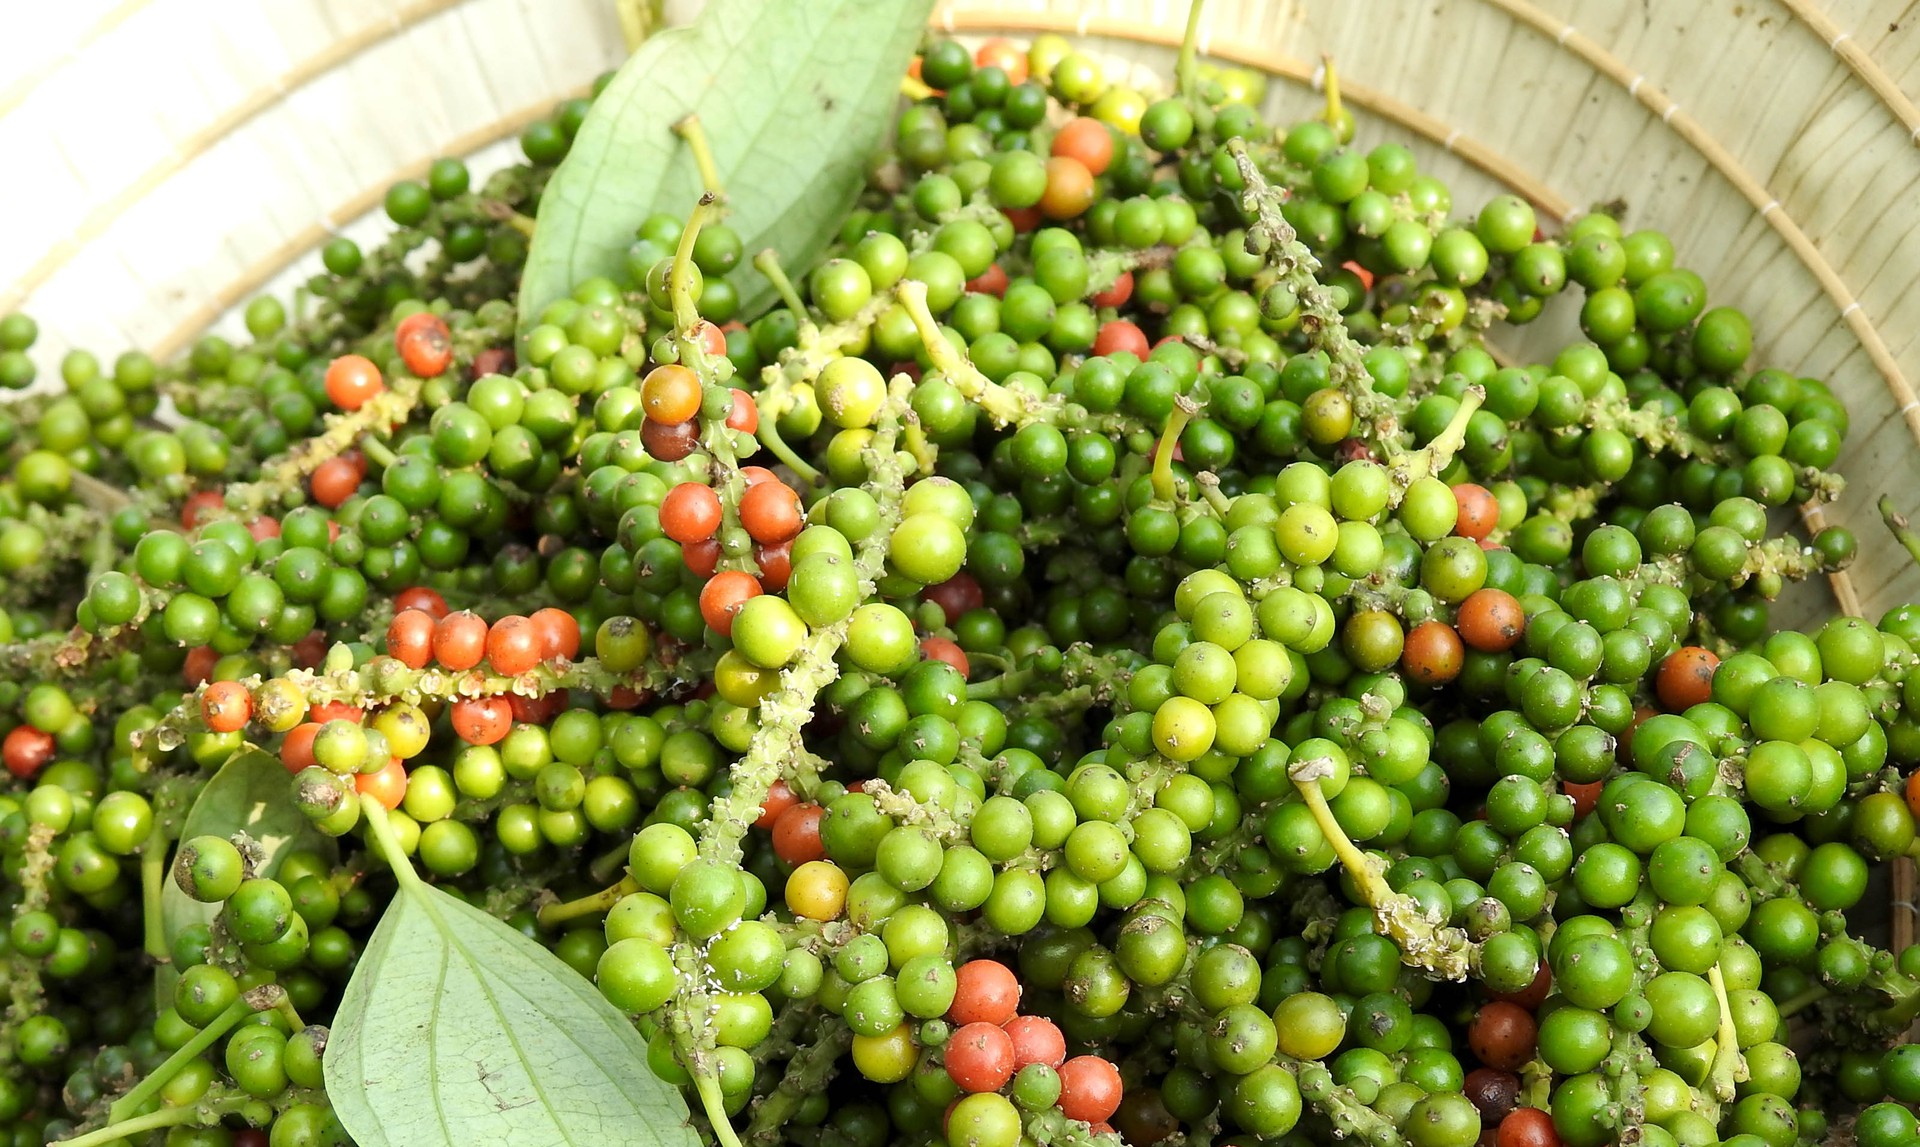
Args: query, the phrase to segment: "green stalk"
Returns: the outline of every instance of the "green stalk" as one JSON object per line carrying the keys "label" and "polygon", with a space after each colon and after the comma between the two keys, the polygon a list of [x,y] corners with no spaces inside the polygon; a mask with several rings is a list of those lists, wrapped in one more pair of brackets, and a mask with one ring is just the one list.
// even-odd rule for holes
{"label": "green stalk", "polygon": [[1829,997],[1833,993],[1824,985],[1816,983],[1799,993],[1777,1003],[1777,1010],[1783,1018],[1791,1016],[1811,1005]]}
{"label": "green stalk", "polygon": [[966,397],[975,403],[999,426],[1049,420],[1043,408],[1024,395],[989,380],[949,343],[933,316],[928,304],[925,284],[912,280],[902,280],[895,287],[896,296],[911,317],[932,361],[933,366]]}
{"label": "green stalk", "polygon": [[[704,388],[725,387],[731,380],[732,366],[723,356],[709,355],[693,333],[700,321],[693,281],[694,272],[693,250],[700,230],[720,217],[719,197],[713,190],[702,195],[681,235],[669,278],[679,362],[695,370]],[[738,506],[747,486],[740,472],[726,418],[702,418],[702,441],[713,463],[714,486],[721,497],[723,533],[739,527]],[[761,571],[750,556],[723,557],[722,569],[743,570],[757,577]]]}
{"label": "green stalk", "polygon": [[1877,973],[1869,978],[1868,985],[1890,997],[1890,1003],[1870,1014],[1876,1029],[1885,1032],[1906,1031],[1920,1015],[1920,984],[1891,967],[1884,973]]}
{"label": "green stalk", "polygon": [[1708,971],[1707,978],[1714,992],[1719,1009],[1720,1017],[1716,1052],[1709,1078],[1721,1103],[1731,1102],[1735,1096],[1737,1083],[1748,1079],[1748,1070],[1744,1057],[1740,1051],[1724,977],[1720,966],[1717,961]]}
{"label": "green stalk", "polygon": [[937,449],[928,441],[917,417],[909,410],[905,418],[902,435],[904,440],[903,447],[914,460],[921,476],[932,476],[937,460]]}
{"label": "green stalk", "polygon": [[807,324],[811,322],[805,305],[780,263],[776,252],[767,248],[755,255],[752,260],[753,266],[767,278],[795,319],[797,324]]}
{"label": "green stalk", "polygon": [[[1639,1073],[1651,1060],[1651,1051],[1640,1034],[1617,1025],[1605,1069],[1616,1108],[1614,1126],[1622,1130],[1642,1125],[1645,1120],[1645,1099]],[[1649,951],[1651,922],[1656,901],[1649,889],[1643,886],[1632,902],[1622,910],[1620,938],[1638,958]],[[1697,1110],[1712,1121],[1718,1122],[1719,1101],[1706,1089],[1698,1093]],[[1650,976],[1650,966],[1635,963],[1630,992],[1643,993]],[[1731,1014],[1723,1010],[1723,1018]]]}
{"label": "green stalk", "polygon": [[1405,1141],[1391,1122],[1359,1101],[1351,1089],[1337,1085],[1327,1067],[1318,1061],[1294,1059],[1278,1055],[1276,1062],[1296,1077],[1302,1098],[1323,1114],[1333,1124],[1336,1138],[1357,1137],[1374,1147],[1400,1147]]}
{"label": "green stalk", "polygon": [[[50,899],[49,885],[54,859],[49,847],[55,833],[51,825],[42,823],[33,825],[26,842],[23,859],[16,878],[22,894],[14,910],[18,913],[46,909]],[[14,1029],[44,1008],[40,962],[15,951],[10,958],[7,978],[9,991],[6,1021],[8,1027]],[[0,1062],[10,1062],[14,1057],[10,1039],[0,1049]]]}
{"label": "green stalk", "polygon": [[358,448],[371,460],[384,469],[393,466],[398,460],[398,456],[379,439],[371,433],[361,435],[357,443]]}
{"label": "green stalk", "polygon": [[[198,1057],[255,1010],[243,997],[235,1001],[163,1062],[109,1108],[108,1121],[111,1126],[126,1120],[156,1094],[189,1062]],[[117,1130],[116,1137],[131,1134],[130,1128]],[[110,1142],[112,1138],[101,1138],[99,1142]]]}
{"label": "green stalk", "polygon": [[615,12],[621,26],[623,41],[629,55],[638,50],[641,45],[664,20],[664,0],[615,0]]}
{"label": "green stalk", "polygon": [[378,393],[356,410],[328,416],[327,430],[297,444],[273,464],[265,465],[257,482],[227,486],[228,506],[238,513],[258,512],[281,502],[287,495],[304,491],[305,481],[322,463],[340,454],[371,430],[383,432],[406,421],[420,400],[420,382],[405,375],[396,375],[390,388]]}
{"label": "green stalk", "polygon": [[[309,706],[338,701],[362,706],[404,694],[450,701],[466,696],[505,695],[530,678],[538,683],[542,694],[557,689],[580,689],[603,697],[617,687],[659,693],[683,683],[704,679],[710,673],[718,653],[709,649],[686,650],[670,667],[655,658],[631,673],[615,673],[603,667],[597,659],[589,657],[568,664],[563,671],[546,664],[516,678],[473,672],[456,675],[435,669],[411,670],[390,659],[330,671],[294,669],[279,678],[296,686]],[[135,759],[154,748],[168,751],[184,743],[189,734],[206,730],[200,704],[203,689],[192,692],[154,728],[136,734]]]}
{"label": "green stalk", "polygon": [[629,846],[622,844],[603,853],[591,863],[588,870],[591,878],[598,883],[607,883],[613,880],[616,873],[623,872],[629,858]]}
{"label": "green stalk", "polygon": [[1289,765],[1290,778],[1357,888],[1363,901],[1372,909],[1381,931],[1396,941],[1404,953],[1404,962],[1456,980],[1467,978],[1477,948],[1463,930],[1426,915],[1416,899],[1394,891],[1386,882],[1383,864],[1353,843],[1337,821],[1320,786],[1320,779],[1331,774],[1332,762],[1323,758],[1308,758]]}
{"label": "green stalk", "polygon": [[1360,891],[1362,898],[1370,905],[1378,905],[1394,895],[1375,862],[1349,838],[1333,814],[1319,783],[1320,777],[1300,768],[1292,777],[1293,783],[1312,813],[1316,822]]}
{"label": "green stalk", "polygon": [[767,1147],[778,1142],[782,1131],[807,1097],[824,1088],[834,1075],[837,1062],[851,1044],[852,1033],[845,1024],[828,1024],[818,1041],[801,1048],[788,1062],[781,1083],[756,1106],[744,1139],[753,1147]]}
{"label": "green stalk", "polygon": [[724,1108],[724,1098],[720,1092],[717,1078],[705,1074],[695,1076],[694,1083],[715,1134],[722,1147],[741,1147],[740,1141]]}
{"label": "green stalk", "polygon": [[1471,416],[1485,403],[1485,389],[1476,385],[1467,388],[1460,401],[1460,406],[1446,427],[1425,448],[1398,456],[1390,465],[1393,492],[1392,503],[1397,505],[1405,491],[1414,481],[1438,475],[1451,465],[1454,454],[1462,447]]}
{"label": "green stalk", "polygon": [[1180,437],[1197,408],[1186,396],[1176,396],[1174,409],[1170,412],[1156,448],[1151,480],[1155,499],[1171,503],[1175,501],[1177,492],[1172,469],[1172,456]]}
{"label": "green stalk", "polygon": [[757,432],[758,439],[776,458],[809,484],[819,487],[823,482],[823,475],[818,469],[800,457],[782,438],[777,428],[777,420],[772,414],[762,414]]}
{"label": "green stalk", "polygon": [[1891,498],[1883,495],[1878,501],[1877,505],[1883,521],[1899,543],[1904,547],[1916,563],[1920,563],[1920,535],[1910,528],[1907,518],[1897,510]]}
{"label": "green stalk", "polygon": [[146,1132],[212,1119],[241,1108],[248,1101],[240,1097],[209,1104],[201,1104],[165,1109],[117,1124],[112,1124],[73,1138],[60,1140],[61,1147],[99,1147],[122,1144]]}
{"label": "green stalk", "polygon": [[1324,121],[1330,125],[1339,128],[1343,111],[1341,101],[1336,66],[1332,53],[1322,51],[1325,101]]}
{"label": "green stalk", "polygon": [[583,916],[607,912],[625,896],[640,890],[638,883],[630,874],[608,888],[569,902],[549,904],[541,908],[538,914],[538,923],[545,928],[554,929],[564,922]]}
{"label": "green stalk", "polygon": [[144,934],[144,949],[150,957],[158,961],[167,961],[171,959],[164,932],[161,910],[167,866],[168,840],[160,825],[156,822],[142,846],[140,871],[141,875]]}
{"label": "green stalk", "polygon": [[[713,803],[710,818],[700,842],[701,856],[724,863],[737,863],[741,855],[740,841],[759,815],[772,783],[807,757],[801,731],[810,718],[818,692],[840,675],[835,656],[845,640],[851,618],[812,632],[791,663],[780,675],[780,687],[760,702],[759,721],[745,755],[732,767],[733,791]],[[912,384],[902,375],[896,378],[874,426],[874,434],[864,453],[872,474],[868,484],[883,512],[880,526],[862,542],[854,563],[864,598],[884,568],[887,543],[899,519],[905,476],[895,448]]]}
{"label": "green stalk", "polygon": [[710,190],[702,195],[681,234],[669,277],[669,291],[682,362],[700,353],[698,345],[692,338],[690,332],[699,321],[693,277],[696,272],[693,251],[698,235],[704,224],[717,216],[717,193]]}
{"label": "green stalk", "polygon": [[1218,516],[1224,518],[1231,508],[1232,502],[1221,490],[1218,476],[1209,471],[1202,471],[1194,477],[1201,495]]}
{"label": "green stalk", "polygon": [[[1745,457],[1734,444],[1709,441],[1695,434],[1683,417],[1663,413],[1657,408],[1636,409],[1615,401],[1594,400],[1587,403],[1580,424],[1590,429],[1613,429],[1637,440],[1652,451],[1665,451],[1687,458],[1699,458],[1724,467],[1744,465]],[[1837,473],[1796,465],[1794,469],[1796,484],[1809,488],[1814,503],[1832,501],[1846,488],[1845,480]]]}
{"label": "green stalk", "polygon": [[997,700],[1018,697],[1034,679],[1035,671],[1031,669],[1022,669],[1003,673],[998,676],[968,683],[966,696],[970,700]]}
{"label": "green stalk", "polygon": [[1198,112],[1200,103],[1197,88],[1197,55],[1199,32],[1201,25],[1204,0],[1191,0],[1187,21],[1176,64],[1176,89],[1180,97]]}
{"label": "green stalk", "polygon": [[536,220],[500,201],[483,199],[479,205],[485,214],[497,221],[506,223],[528,238],[532,238],[537,226]]}
{"label": "green stalk", "polygon": [[1376,446],[1386,461],[1400,454],[1405,433],[1400,424],[1398,402],[1374,391],[1361,348],[1346,328],[1344,317],[1327,287],[1315,278],[1321,264],[1282,213],[1286,190],[1273,188],[1248,152],[1245,141],[1237,138],[1225,142],[1247,186],[1241,197],[1243,207],[1252,214],[1248,233],[1267,239],[1267,264],[1278,280],[1292,289],[1298,301],[1301,324],[1312,346],[1329,356],[1331,384],[1348,395],[1354,414],[1353,434]]}
{"label": "green stalk", "polygon": [[292,1027],[293,1031],[298,1032],[308,1026],[302,1018],[289,997],[283,994],[274,1008]]}
{"label": "green stalk", "polygon": [[724,196],[723,182],[697,114],[690,114],[673,124],[671,130],[685,141],[691,150],[706,193],[716,198]]}

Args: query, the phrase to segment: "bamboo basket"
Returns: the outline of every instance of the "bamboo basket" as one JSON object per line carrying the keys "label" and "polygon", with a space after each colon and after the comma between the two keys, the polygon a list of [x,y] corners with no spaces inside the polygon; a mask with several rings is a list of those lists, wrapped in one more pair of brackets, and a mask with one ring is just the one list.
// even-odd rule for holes
{"label": "bamboo basket", "polygon": [[[1904,0],[1209,0],[1199,38],[1206,57],[1272,75],[1263,112],[1283,124],[1317,107],[1321,54],[1333,55],[1362,139],[1402,141],[1454,189],[1456,215],[1509,190],[1532,201],[1550,228],[1600,203],[1625,203],[1627,226],[1661,228],[1711,287],[1710,303],[1739,305],[1754,321],[1756,362],[1824,379],[1851,409],[1852,427],[1838,467],[1850,484],[1839,501],[1808,513],[1809,524],[1843,523],[1861,540],[1852,572],[1788,593],[1774,620],[1796,625],[1838,610],[1871,618],[1920,594],[1920,571],[1877,520],[1877,498],[1920,512],[1920,99],[1920,18]],[[443,154],[467,157],[477,180],[514,158],[517,132],[625,56],[618,0],[264,0],[241,6],[202,0],[73,0],[30,8],[0,59],[0,153],[11,160],[1,199],[15,225],[0,231],[0,313],[29,309],[46,332],[37,351],[49,365],[69,345],[175,354],[208,328],[237,330],[234,308],[264,288],[283,294],[318,267],[314,249],[330,235],[378,236],[383,190]],[[971,41],[1065,33],[1106,66],[1114,82],[1144,84],[1169,76],[1187,11],[1186,0],[943,0],[932,26]],[[1494,331],[1496,348],[1532,358],[1579,338],[1569,303],[1529,327]],[[1891,940],[1913,942],[1912,865],[1895,868]],[[678,0],[668,18],[685,18],[699,0]]]}
{"label": "bamboo basket", "polygon": [[625,57],[621,25],[612,0],[164,0],[63,0],[58,4],[22,5],[0,58],[0,153],[9,156],[0,202],[16,225],[0,230],[0,314],[23,309],[40,321],[42,374],[71,345],[110,353],[135,346],[162,355],[177,353],[234,307],[265,288],[281,294],[319,269],[316,249],[335,233],[367,241],[389,227],[379,209],[386,188],[398,179],[420,177],[434,157],[466,157],[476,182],[518,158],[518,132]]}

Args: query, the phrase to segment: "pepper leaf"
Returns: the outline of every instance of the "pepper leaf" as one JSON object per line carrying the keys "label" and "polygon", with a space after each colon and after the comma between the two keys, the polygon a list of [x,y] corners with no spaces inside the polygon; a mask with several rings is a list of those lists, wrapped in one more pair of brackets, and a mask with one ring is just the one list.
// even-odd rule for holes
{"label": "pepper leaf", "polygon": [[[331,863],[339,856],[335,840],[320,831],[293,801],[291,782],[286,768],[274,755],[249,747],[236,754],[208,781],[190,808],[181,828],[180,841],[200,836],[227,838],[243,831],[260,845],[267,858],[257,871],[259,875],[274,877],[287,854],[302,850],[315,852]],[[163,883],[160,910],[163,934],[169,948],[182,929],[196,923],[212,924],[220,905],[201,903],[186,895],[169,875]],[[179,974],[170,964],[161,964],[156,971],[156,991],[160,1008],[172,1007],[174,982]]]}
{"label": "pepper leaf", "polygon": [[[900,82],[933,5],[927,0],[710,0],[692,25],[659,32],[634,53],[594,103],[565,158],[544,189],[519,294],[520,330],[530,329],[545,308],[591,275],[627,279],[625,256],[640,223],[657,211],[685,218],[704,189],[690,148],[672,132],[672,124],[697,113],[711,147],[731,213],[725,222],[739,234],[749,255],[771,247],[790,269],[805,270],[834,237],[837,222],[854,200],[896,104]],[[744,315],[753,315],[774,292],[764,278],[745,268],[735,272]]]}
{"label": "pepper leaf", "polygon": [[360,1147],[473,1147],[477,1144],[552,1147],[592,1144],[699,1147],[681,1093],[649,1072],[645,1044],[633,1025],[588,982],[542,946],[483,912],[417,879],[403,879],[342,997],[324,1060],[326,1090],[343,1125]]}

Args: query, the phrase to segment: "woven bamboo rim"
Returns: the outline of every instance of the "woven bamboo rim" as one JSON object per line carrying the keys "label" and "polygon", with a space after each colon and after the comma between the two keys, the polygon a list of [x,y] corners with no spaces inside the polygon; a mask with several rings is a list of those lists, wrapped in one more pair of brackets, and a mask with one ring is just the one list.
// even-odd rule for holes
{"label": "woven bamboo rim", "polygon": [[12,112],[41,84],[67,66],[76,61],[83,50],[114,30],[139,11],[149,5],[153,0],[123,0],[120,4],[100,16],[64,51],[17,79],[0,93],[0,118]]}
{"label": "woven bamboo rim", "polygon": [[[0,296],[0,315],[12,311],[150,192],[256,117],[285,100],[291,94],[367,50],[458,4],[464,0],[417,0],[334,41],[242,97],[125,186],[87,212],[71,234],[60,239]],[[91,27],[74,50],[17,84],[19,95],[8,94],[16,103],[96,37],[109,31],[151,0],[127,0]],[[0,98],[0,115],[10,106]]]}
{"label": "woven bamboo rim", "polygon": [[1909,140],[1920,147],[1920,111],[1892,78],[1855,40],[1851,32],[1844,31],[1821,9],[1806,0],[1779,0],[1795,17],[1807,25],[1860,78],[1909,130]]}

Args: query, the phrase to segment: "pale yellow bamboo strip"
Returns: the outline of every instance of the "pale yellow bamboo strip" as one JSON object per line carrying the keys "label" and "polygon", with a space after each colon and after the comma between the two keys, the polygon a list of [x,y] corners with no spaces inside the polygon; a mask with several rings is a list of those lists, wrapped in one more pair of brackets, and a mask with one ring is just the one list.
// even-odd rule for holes
{"label": "pale yellow bamboo strip", "polygon": [[[1564,222],[1574,211],[1567,201],[1487,145],[1466,135],[1446,122],[1385,93],[1354,83],[1343,76],[1339,84],[1342,99],[1423,136],[1505,183],[1547,215]],[[1025,33],[1052,32],[1097,36],[1177,47],[1182,39],[1180,28],[1117,18],[1050,12],[940,9],[930,21],[935,28],[948,32],[992,30]],[[1301,84],[1311,84],[1315,67],[1264,47],[1215,37],[1207,43],[1206,55],[1261,70]]]}
{"label": "pale yellow bamboo strip", "polygon": [[78,37],[69,48],[14,81],[0,95],[0,117],[10,113],[27,99],[38,86],[76,60],[83,50],[120,26],[129,18],[149,4],[152,0],[124,0],[103,14]]}
{"label": "pale yellow bamboo strip", "polygon": [[1920,146],[1920,111],[1893,79],[1853,37],[1851,33],[1841,29],[1824,10],[1806,0],[1779,0],[1793,15],[1807,25],[1861,80],[1867,84],[1908,130],[1909,140]]}
{"label": "pale yellow bamboo strip", "polygon": [[220,316],[266,284],[290,264],[325,241],[337,226],[370,212],[381,204],[389,187],[398,180],[422,178],[434,158],[443,155],[463,156],[520,131],[531,123],[548,115],[556,103],[590,94],[590,85],[557,94],[447,142],[432,156],[423,157],[391,173],[328,212],[321,220],[295,234],[216,292],[214,296],[147,349],[157,360],[166,361],[182,351]]}
{"label": "pale yellow bamboo strip", "polygon": [[0,295],[0,315],[17,309],[25,299],[142,198],[239,128],[295,91],[363,51],[459,3],[464,0],[416,0],[334,41],[242,98],[121,189],[88,211],[72,234],[60,240]]}
{"label": "pale yellow bamboo strip", "polygon": [[1547,37],[1623,87],[1697,151],[1742,194],[1779,235],[1820,284],[1884,380],[1900,414],[1916,442],[1920,442],[1920,400],[1875,326],[1867,319],[1862,306],[1833,267],[1779,202],[1735,157],[1655,83],[1579,31],[1525,0],[1484,0]]}
{"label": "pale yellow bamboo strip", "polygon": [[[1342,78],[1341,97],[1432,139],[1511,187],[1557,219],[1565,220],[1571,213],[1566,200],[1484,145],[1461,138],[1460,133],[1435,117]],[[961,11],[942,10],[933,15],[933,26],[944,31],[1070,32],[1178,47],[1179,31],[1142,22],[1041,12]],[[1208,54],[1304,83],[1311,82],[1312,69],[1298,61],[1263,48],[1215,39],[1208,43]],[[1842,612],[1858,616],[1861,608],[1849,574],[1842,570],[1828,576],[1829,585]],[[1823,518],[1819,506],[1810,504],[1803,511],[1809,530],[1817,533]],[[1896,379],[1905,384],[1895,365],[1888,385]],[[1869,325],[1867,329],[1877,343],[1878,336]],[[1915,412],[1906,412],[1912,427]]]}

